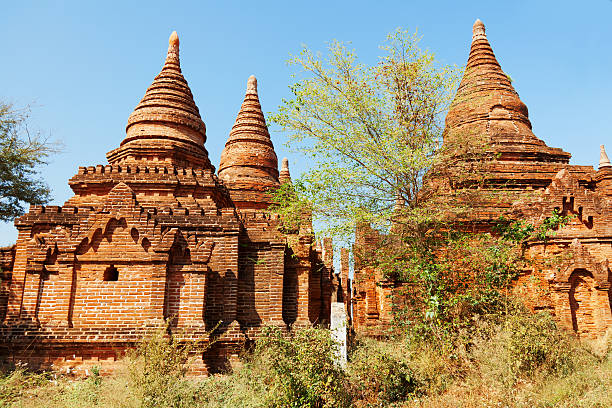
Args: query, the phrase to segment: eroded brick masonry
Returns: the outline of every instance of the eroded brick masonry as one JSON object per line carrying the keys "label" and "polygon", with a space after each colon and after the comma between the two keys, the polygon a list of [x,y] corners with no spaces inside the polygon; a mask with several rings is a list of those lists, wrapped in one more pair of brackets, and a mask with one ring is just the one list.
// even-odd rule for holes
{"label": "eroded brick masonry", "polygon": [[32,206],[28,213],[15,221],[19,236],[15,247],[0,249],[1,282],[0,291],[0,350],[5,362],[26,361],[33,367],[69,367],[76,370],[96,364],[108,369],[125,350],[134,346],[146,331],[170,321],[170,328],[185,340],[196,340],[204,347],[193,369],[203,373],[224,369],[248,342],[256,339],[262,325],[275,325],[285,330],[297,326],[329,322],[334,281],[331,242],[323,248],[314,244],[310,217],[306,214],[299,230],[283,231],[279,218],[267,210],[272,201],[268,192],[291,179],[286,159],[279,175],[277,159],[259,102],[255,77],[249,77],[245,97],[224,149],[217,175],[205,148],[206,128],[180,66],[178,36],[173,32],[163,68],[127,121],[126,136],[119,147],[107,153],[108,164],[80,168],[68,182],[75,194],[62,206]]}
{"label": "eroded brick masonry", "polygon": [[[610,261],[612,257],[612,165],[602,145],[600,149],[600,162],[597,170],[590,166],[569,165],[570,154],[558,148],[550,147],[534,135],[526,106],[520,99],[509,78],[502,70],[486,37],[484,24],[478,19],[473,27],[473,39],[464,75],[446,119],[444,143],[464,144],[474,140],[484,140],[489,147],[491,160],[475,163],[472,146],[462,145],[463,154],[455,157],[450,173],[445,180],[435,179],[446,202],[466,207],[466,211],[454,213],[454,221],[468,230],[477,232],[490,231],[501,215],[513,220],[522,219],[537,225],[552,214],[555,209],[563,215],[572,215],[571,221],[545,241],[530,242],[526,251],[528,266],[523,270],[514,287],[533,310],[548,310],[562,326],[574,331],[580,337],[598,337],[612,326],[612,301]],[[379,333],[391,322],[393,302],[401,302],[401,296],[391,296],[402,284],[384,279],[380,271],[356,263],[352,296],[354,328],[359,332]],[[358,227],[355,243],[356,252],[367,252],[381,243],[381,235],[367,226]],[[460,194],[465,186],[480,186],[477,195],[465,197]]]}
{"label": "eroded brick masonry", "polygon": [[[107,154],[108,164],[80,168],[69,183],[75,195],[62,206],[32,206],[28,213],[15,221],[19,236],[14,247],[0,248],[0,352],[4,362],[26,361],[33,367],[68,367],[78,370],[95,364],[110,370],[115,360],[140,340],[145,332],[170,321],[170,329],[186,340],[198,340],[202,351],[193,368],[196,372],[209,373],[224,369],[248,343],[256,339],[263,325],[274,325],[286,330],[315,323],[329,324],[331,302],[344,302],[349,320],[357,332],[376,334],[390,324],[400,284],[389,280],[355,256],[354,279],[349,279],[349,251],[340,252],[341,273],[334,274],[331,239],[315,243],[309,214],[304,214],[298,230],[284,228],[278,216],[268,210],[271,190],[291,180],[286,159],[278,171],[278,162],[259,102],[255,77],[248,78],[246,94],[216,171],[205,148],[206,128],[180,67],[178,35],[172,34],[165,64],[130,117],[120,146]],[[489,142],[493,159],[475,165],[469,155],[453,157],[455,172],[435,184],[447,199],[469,209],[455,214],[455,221],[472,231],[489,231],[501,215],[538,224],[555,210],[574,217],[545,242],[530,242],[526,252],[531,261],[514,286],[533,310],[549,310],[561,324],[583,337],[597,337],[612,326],[610,260],[612,256],[612,166],[602,146],[599,167],[569,165],[571,154],[548,146],[533,134],[527,110],[494,56],[482,23],[477,20],[465,73],[446,119],[444,144],[478,135]],[[365,252],[381,243],[381,235],[365,224],[357,227],[354,253]],[[459,193],[467,185],[481,185],[480,198],[467,200]]]}

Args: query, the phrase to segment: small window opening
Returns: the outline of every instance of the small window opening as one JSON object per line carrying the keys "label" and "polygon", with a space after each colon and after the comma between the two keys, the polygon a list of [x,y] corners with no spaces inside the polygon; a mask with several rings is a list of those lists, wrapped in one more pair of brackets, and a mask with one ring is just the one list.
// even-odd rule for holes
{"label": "small window opening", "polygon": [[106,281],[118,281],[119,273],[119,271],[112,265],[111,264],[104,272],[103,280]]}

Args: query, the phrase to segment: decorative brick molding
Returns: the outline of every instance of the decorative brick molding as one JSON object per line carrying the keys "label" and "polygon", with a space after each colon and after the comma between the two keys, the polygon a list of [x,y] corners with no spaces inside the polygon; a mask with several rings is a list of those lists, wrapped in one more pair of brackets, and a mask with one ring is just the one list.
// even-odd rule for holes
{"label": "decorative brick molding", "polygon": [[[192,371],[201,373],[216,372],[228,367],[246,343],[257,338],[263,325],[276,325],[290,331],[292,326],[329,322],[333,269],[329,256],[313,248],[311,218],[305,215],[298,231],[283,232],[280,216],[269,212],[269,190],[280,186],[276,155],[259,104],[254,77],[249,80],[247,94],[223,155],[218,179],[205,148],[205,126],[180,67],[178,35],[172,33],[165,65],[129,118],[125,138],[119,148],[108,153],[109,164],[83,167],[68,182],[75,194],[62,206],[32,206],[29,212],[14,222],[19,232],[15,247],[0,249],[1,282],[0,301],[0,354],[5,364],[23,360],[36,368],[63,368],[79,370],[95,364],[112,371],[116,359],[135,345],[147,332],[165,322],[182,341],[197,342],[199,353]],[[283,179],[290,179],[287,166]]]}

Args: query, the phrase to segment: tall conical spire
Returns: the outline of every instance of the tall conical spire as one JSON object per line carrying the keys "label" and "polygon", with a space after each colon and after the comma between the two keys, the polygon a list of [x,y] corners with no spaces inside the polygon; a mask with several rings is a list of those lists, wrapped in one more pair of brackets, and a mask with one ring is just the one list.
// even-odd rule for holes
{"label": "tall conical spire", "polygon": [[484,24],[479,19],[474,22],[471,48],[464,74],[446,119],[445,143],[464,136],[469,142],[471,136],[485,136],[484,140],[492,145],[492,149],[500,154],[499,160],[530,160],[568,163],[571,155],[556,148],[550,148],[533,134],[526,105],[521,101],[509,78],[502,70],[495,56],[487,38]]}
{"label": "tall conical spire", "polygon": [[283,183],[291,182],[291,178],[289,168],[289,162],[287,158],[283,158],[282,160],[282,164],[281,169],[279,176],[279,180],[280,184],[285,184]]}
{"label": "tall conical spire", "polygon": [[612,164],[606,153],[604,145],[600,145],[600,157],[599,168],[600,170],[604,168],[612,168]]}
{"label": "tall conical spire", "polygon": [[266,124],[258,96],[256,77],[251,75],[248,79],[245,97],[221,156],[219,168],[219,176],[233,193],[232,197],[238,206],[263,207],[267,206],[269,198],[266,194],[251,194],[247,192],[262,192],[279,185],[278,161]]}
{"label": "tall conical spire", "polygon": [[127,134],[120,147],[107,154],[109,162],[137,161],[142,158],[149,159],[154,158],[180,165],[209,168],[213,169],[204,146],[206,139],[206,127],[202,120],[190,89],[181,71],[179,53],[179,38],[175,30],[170,36],[165,64],[129,118],[126,130]]}

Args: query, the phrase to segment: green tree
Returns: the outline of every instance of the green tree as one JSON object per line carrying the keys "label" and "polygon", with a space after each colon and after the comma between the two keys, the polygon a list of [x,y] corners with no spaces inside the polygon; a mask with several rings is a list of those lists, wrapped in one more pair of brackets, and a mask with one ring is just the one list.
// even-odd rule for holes
{"label": "green tree", "polygon": [[10,104],[0,103],[0,221],[9,221],[25,212],[24,204],[43,204],[49,201],[50,191],[46,183],[38,177],[38,166],[46,164],[49,156],[58,150],[57,144],[51,143],[39,133],[30,133],[27,126],[27,122],[30,112],[28,108],[17,110]]}
{"label": "green tree", "polygon": [[463,231],[453,220],[453,215],[468,210],[471,203],[480,198],[493,199],[485,189],[470,188],[475,184],[455,183],[450,190],[443,181],[467,175],[471,179],[484,179],[487,170],[481,165],[495,158],[485,137],[477,134],[456,134],[442,146],[443,120],[458,84],[459,72],[458,68],[437,64],[432,53],[419,48],[419,37],[397,29],[382,47],[383,55],[375,66],[359,63],[355,52],[336,40],[330,44],[327,55],[316,54],[306,48],[289,62],[301,70],[295,83],[290,87],[294,97],[284,102],[270,119],[289,134],[289,145],[309,158],[311,167],[291,184],[282,186],[276,193],[274,210],[281,214],[284,222],[300,223],[300,213],[311,212],[314,220],[330,234],[350,241],[357,225],[367,223],[385,233],[376,249],[361,254],[361,248],[353,254],[362,266],[370,266],[392,280],[405,283],[405,295],[394,312],[399,327],[406,327],[414,334],[445,339],[459,328],[472,325],[475,315],[506,314],[508,309],[509,286],[518,273],[524,260],[521,247],[526,240],[544,237],[564,220],[555,215],[541,227],[501,220],[500,231],[480,234]]}
{"label": "green tree", "polygon": [[421,208],[427,197],[422,187],[423,177],[436,161],[440,150],[444,116],[457,84],[458,68],[436,64],[433,53],[418,48],[419,36],[399,29],[388,36],[386,43],[381,47],[384,53],[378,64],[371,66],[358,62],[356,53],[343,43],[334,40],[329,46],[327,56],[317,55],[306,47],[289,63],[301,69],[303,78],[290,86],[294,98],[284,101],[277,112],[270,119],[288,133],[290,145],[308,157],[312,165],[292,186],[298,198],[283,191],[277,195],[278,211],[287,213],[303,210],[305,201],[311,207],[315,220],[323,220],[330,233],[346,237],[351,234],[356,223],[365,221],[382,228],[389,227],[397,201],[403,203],[405,208],[411,211]]}

